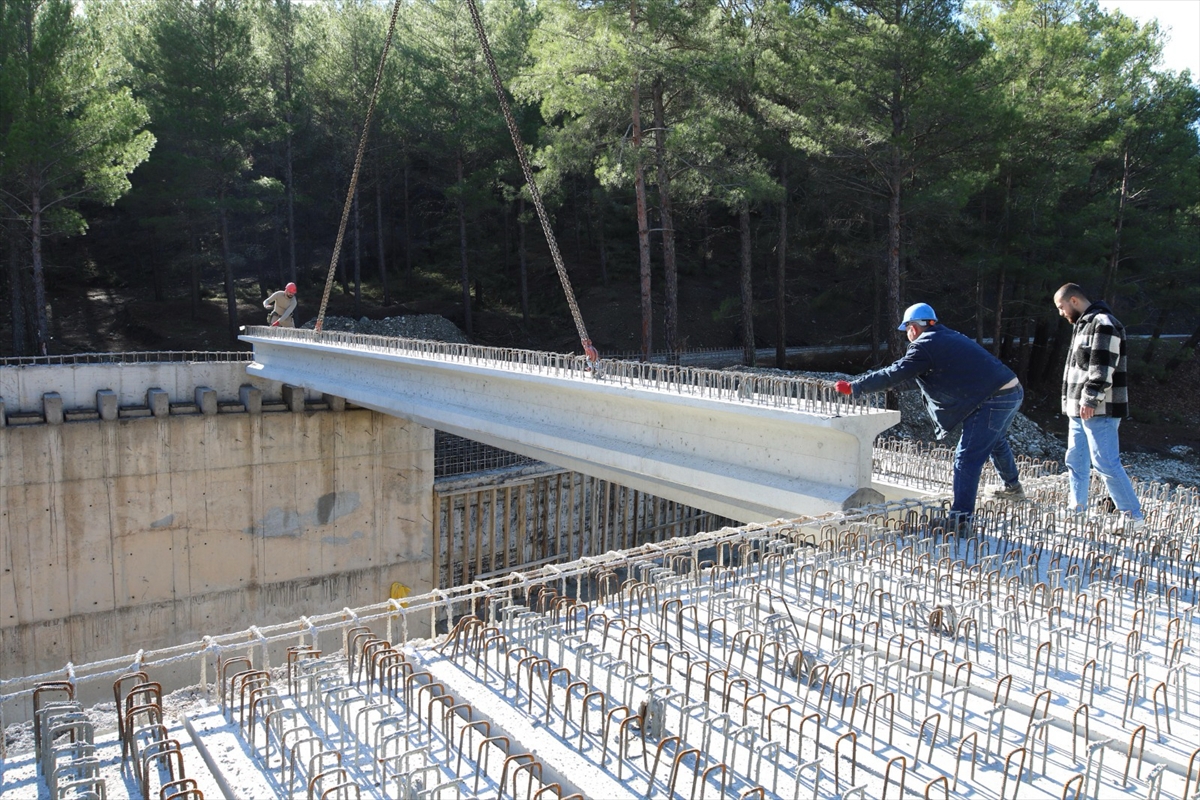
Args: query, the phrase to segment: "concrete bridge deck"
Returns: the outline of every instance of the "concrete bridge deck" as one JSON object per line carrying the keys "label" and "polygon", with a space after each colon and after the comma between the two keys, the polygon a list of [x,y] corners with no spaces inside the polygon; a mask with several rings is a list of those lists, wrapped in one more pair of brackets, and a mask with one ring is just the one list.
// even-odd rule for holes
{"label": "concrete bridge deck", "polygon": [[827,513],[879,501],[884,497],[871,483],[872,445],[877,435],[900,421],[899,412],[884,410],[880,396],[855,401],[838,395],[828,383],[798,378],[741,374],[658,364],[603,360],[594,368],[579,356],[330,332],[253,327],[240,338],[255,347],[248,374],[348,399],[356,404],[744,521],[757,521]]}

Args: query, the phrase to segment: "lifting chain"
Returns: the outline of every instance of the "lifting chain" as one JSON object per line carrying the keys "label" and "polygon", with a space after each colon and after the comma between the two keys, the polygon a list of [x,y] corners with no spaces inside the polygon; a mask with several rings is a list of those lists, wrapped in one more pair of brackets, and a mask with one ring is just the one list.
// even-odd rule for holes
{"label": "lifting chain", "polygon": [[596,368],[598,355],[587,333],[561,254],[539,191],[533,177],[531,166],[509,105],[483,25],[476,0],[467,0],[472,20],[484,54],[495,90],[533,202],[539,218],[583,348],[588,361]]}
{"label": "lifting chain", "polygon": [[[585,354],[594,371],[598,364],[599,356],[587,333],[559,247],[537,185],[534,180],[531,166],[513,116],[482,22],[476,0],[468,0],[468,5],[475,30],[484,54],[493,85],[528,188],[540,221]],[[339,257],[359,176],[369,130],[380,89],[386,60],[393,38],[400,2],[394,3],[385,45],[382,53],[359,145],[327,277],[315,329],[321,332],[331,290],[335,268]]]}
{"label": "lifting chain", "polygon": [[324,289],[317,319],[314,328],[318,333],[322,330],[331,290],[335,270],[340,254],[354,197],[356,192],[369,131],[382,83],[385,64],[392,43],[401,0],[395,0],[392,11],[388,30],[378,67],[356,155],[348,191],[342,213]]}

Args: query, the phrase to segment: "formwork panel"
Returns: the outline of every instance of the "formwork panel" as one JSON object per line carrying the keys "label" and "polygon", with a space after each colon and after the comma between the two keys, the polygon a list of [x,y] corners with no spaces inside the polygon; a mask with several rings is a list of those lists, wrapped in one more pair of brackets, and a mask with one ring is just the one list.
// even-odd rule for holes
{"label": "formwork panel", "polygon": [[[17,577],[13,556],[14,540],[15,533],[9,523],[8,505],[4,505],[0,510],[0,627],[16,624],[19,605],[17,587]],[[0,487],[0,501],[5,500],[6,491]]]}
{"label": "formwork panel", "polygon": [[110,537],[107,515],[98,510],[91,523],[72,527],[69,545],[69,557],[66,582],[58,588],[67,600],[70,614],[87,613],[110,609],[119,604],[114,581],[105,575],[105,568],[114,563],[114,547],[118,546]]}
{"label": "formwork panel", "polygon": [[50,445],[45,457],[57,460],[62,482],[76,481],[85,482],[103,479],[110,472],[105,440],[98,424],[86,422],[71,422],[46,428]]}
{"label": "formwork panel", "polygon": [[140,418],[127,418],[105,423],[117,432],[116,464],[110,475],[126,477],[147,476],[169,473],[170,468],[170,438],[167,428],[170,419]]}
{"label": "formwork panel", "polygon": [[135,606],[140,604],[170,601],[176,597],[176,576],[173,567],[175,556],[174,538],[170,532],[144,531],[121,536],[114,544],[112,578],[115,588],[116,606]]}
{"label": "formwork panel", "polygon": [[118,538],[125,532],[165,531],[185,527],[189,518],[183,506],[175,502],[172,494],[175,478],[170,472],[128,475],[111,481],[110,507],[110,533]]}
{"label": "formwork panel", "polygon": [[44,621],[68,613],[68,604],[59,592],[67,584],[69,564],[65,511],[60,493],[53,490],[58,487],[39,482],[20,489],[9,489],[8,496],[15,509],[23,509],[26,513],[11,522],[14,568],[25,585],[24,596],[18,595],[18,622],[25,623]]}
{"label": "formwork panel", "polygon": [[258,580],[257,561],[254,557],[253,538],[239,530],[215,528],[203,529],[185,528],[187,540],[186,550],[189,581],[192,591],[199,594],[230,590],[239,590]]}
{"label": "formwork panel", "polygon": [[255,422],[249,414],[193,416],[169,417],[172,469],[181,471],[191,468],[202,468],[208,471],[216,471],[244,467],[258,455],[254,453],[248,453],[246,443],[250,436],[248,428]]}
{"label": "formwork panel", "polygon": [[326,416],[322,414],[300,413],[274,413],[261,415],[261,437],[259,451],[249,456],[262,465],[295,463],[317,457],[320,445],[319,438],[315,437],[315,416]]}

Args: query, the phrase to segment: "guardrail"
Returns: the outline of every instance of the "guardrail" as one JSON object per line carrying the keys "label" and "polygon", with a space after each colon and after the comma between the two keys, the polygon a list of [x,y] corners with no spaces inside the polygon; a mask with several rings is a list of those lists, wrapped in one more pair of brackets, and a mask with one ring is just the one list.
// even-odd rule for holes
{"label": "guardrail", "polygon": [[156,363],[217,362],[248,362],[253,360],[253,353],[246,351],[130,351],[126,352],[66,354],[56,355],[8,357],[0,358],[0,367],[13,366],[68,366],[90,364],[133,364]]}

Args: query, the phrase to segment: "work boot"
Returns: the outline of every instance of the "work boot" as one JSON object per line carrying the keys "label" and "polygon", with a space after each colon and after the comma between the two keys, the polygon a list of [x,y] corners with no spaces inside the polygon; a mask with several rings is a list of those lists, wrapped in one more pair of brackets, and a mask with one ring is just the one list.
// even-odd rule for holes
{"label": "work boot", "polygon": [[1006,484],[1002,489],[993,490],[992,494],[993,499],[1004,500],[1012,502],[1020,502],[1026,500],[1026,496],[1020,483]]}

